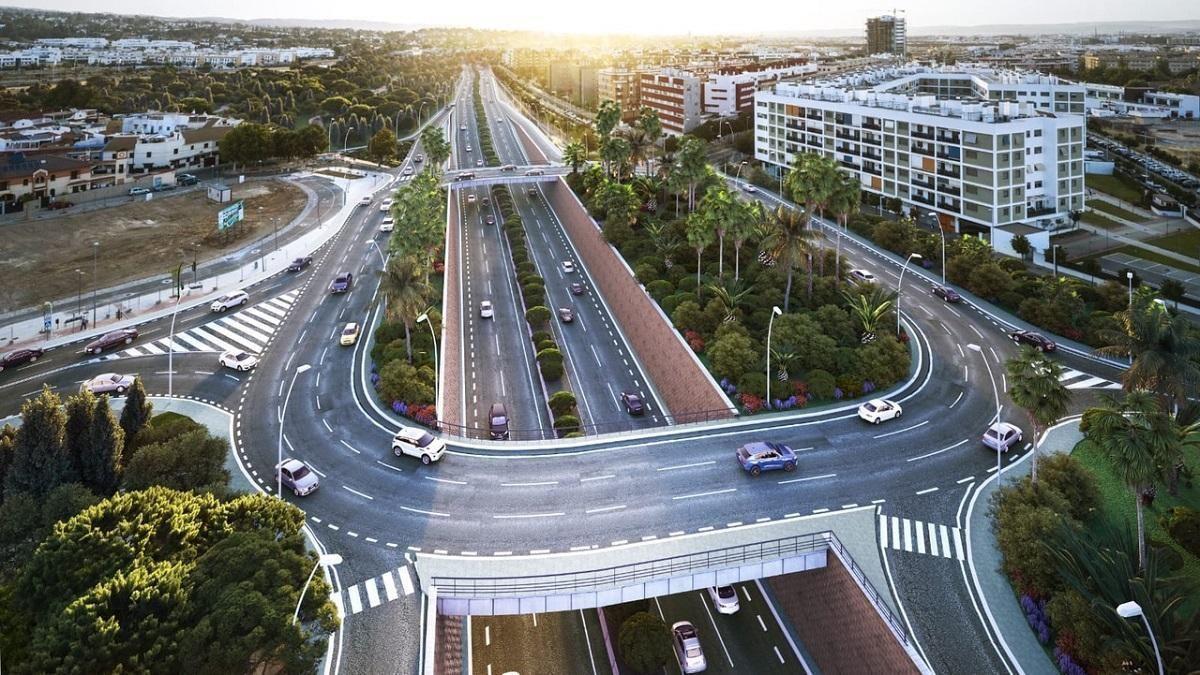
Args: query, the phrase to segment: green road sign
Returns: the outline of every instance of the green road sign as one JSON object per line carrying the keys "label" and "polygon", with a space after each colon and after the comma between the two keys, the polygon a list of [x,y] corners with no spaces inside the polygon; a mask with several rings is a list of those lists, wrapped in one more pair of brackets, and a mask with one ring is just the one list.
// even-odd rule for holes
{"label": "green road sign", "polygon": [[223,232],[244,219],[244,208],[241,200],[223,209],[218,212],[217,219],[218,230]]}

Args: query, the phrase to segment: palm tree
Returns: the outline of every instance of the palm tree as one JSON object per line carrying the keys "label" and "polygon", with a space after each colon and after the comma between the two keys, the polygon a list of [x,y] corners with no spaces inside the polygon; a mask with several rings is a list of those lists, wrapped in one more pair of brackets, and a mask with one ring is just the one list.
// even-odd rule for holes
{"label": "palm tree", "polygon": [[694,213],[687,218],[686,235],[689,243],[697,252],[697,297],[700,293],[701,263],[703,250],[713,242],[714,234],[707,220]]}
{"label": "palm tree", "polygon": [[719,246],[718,259],[718,278],[723,277],[723,243],[728,229],[741,219],[738,206],[739,200],[735,199],[723,185],[714,185],[707,189],[699,204],[699,213],[701,218],[705,219],[716,234]]}
{"label": "palm tree", "polygon": [[772,347],[771,354],[772,363],[776,366],[777,379],[782,382],[786,382],[790,377],[790,372],[800,361],[801,357],[801,353],[795,346],[788,342],[780,341],[780,343]]}
{"label": "palm tree", "polygon": [[1034,430],[1032,468],[1031,473],[1032,480],[1036,485],[1041,433],[1066,415],[1071,395],[1070,390],[1061,382],[1062,366],[1031,347],[1024,347],[1019,354],[1007,361],[1006,368],[1011,384],[1008,393],[1013,402],[1027,412]]}
{"label": "palm tree", "polygon": [[571,167],[571,174],[574,175],[578,173],[579,168],[587,163],[587,155],[584,146],[580,143],[576,141],[567,144],[563,152],[563,160],[567,165]]}
{"label": "palm tree", "polygon": [[1179,431],[1171,417],[1163,411],[1152,393],[1144,390],[1128,392],[1121,401],[1109,396],[1103,396],[1104,405],[1085,411],[1082,422],[1086,437],[1097,445],[1106,456],[1116,472],[1134,495],[1138,533],[1138,552],[1139,568],[1144,569],[1146,560],[1143,492],[1161,478],[1160,461],[1173,453],[1169,446],[1179,444]]}
{"label": "palm tree", "polygon": [[651,221],[643,227],[654,249],[663,258],[664,269],[671,269],[674,263],[673,258],[674,253],[680,248],[682,242],[674,229],[660,221]]}
{"label": "palm tree", "polygon": [[744,207],[744,217],[737,219],[729,230],[735,249],[735,281],[740,280],[740,250],[750,236],[755,232],[757,225],[764,221],[765,213],[760,202],[754,201]]}
{"label": "palm tree", "polygon": [[746,287],[738,281],[730,283],[710,283],[707,287],[724,308],[724,314],[723,321],[728,321],[733,318],[738,307],[752,291],[754,287]]}
{"label": "palm tree", "polygon": [[404,325],[407,358],[410,364],[413,360],[410,331],[417,318],[425,308],[432,289],[417,261],[410,256],[392,256],[388,262],[383,273],[382,286],[387,298],[386,313],[389,319],[401,321]]}
{"label": "palm tree", "polygon": [[808,290],[808,300],[812,298],[812,267],[811,263],[812,243],[816,233],[806,227],[807,219],[802,212],[780,205],[775,210],[769,220],[770,228],[763,242],[763,248],[777,261],[784,265],[787,275],[784,303],[784,311],[788,312],[795,268],[800,260],[807,259],[809,279]]}
{"label": "palm tree", "polygon": [[[837,164],[832,160],[822,156],[804,153],[799,155],[785,179],[785,184],[791,192],[794,201],[804,204],[806,214],[811,218],[806,218],[806,225],[814,214],[823,213],[829,202],[839,180],[839,170]],[[824,256],[820,254],[819,258],[823,264]],[[820,243],[818,239],[817,247],[820,251]]]}
{"label": "palm tree", "polygon": [[842,291],[842,295],[852,316],[859,324],[862,331],[860,335],[860,341],[864,344],[874,341],[876,337],[876,330],[881,322],[892,308],[896,296],[895,292],[887,291],[877,286],[872,286],[869,293]]}
{"label": "palm tree", "polygon": [[[829,200],[828,208],[835,214],[839,227],[844,230],[850,217],[859,211],[861,203],[860,182],[847,174],[840,174]],[[841,237],[840,232],[837,238],[835,261],[835,286],[840,284],[840,259]]]}
{"label": "palm tree", "polygon": [[1171,401],[1176,408],[1196,392],[1200,381],[1200,368],[1195,361],[1200,355],[1200,342],[1194,334],[1190,324],[1182,315],[1172,316],[1163,304],[1157,301],[1151,291],[1143,290],[1134,295],[1130,308],[1115,314],[1121,329],[1100,331],[1099,336],[1107,345],[1096,350],[1098,354],[1120,358],[1132,354],[1133,362],[1121,377],[1124,389],[1130,392],[1142,389],[1150,390]]}

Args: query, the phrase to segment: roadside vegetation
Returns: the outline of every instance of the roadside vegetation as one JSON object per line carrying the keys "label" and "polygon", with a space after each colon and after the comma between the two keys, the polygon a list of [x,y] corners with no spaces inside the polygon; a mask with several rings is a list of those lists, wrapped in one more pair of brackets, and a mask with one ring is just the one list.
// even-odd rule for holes
{"label": "roadside vegetation", "polygon": [[487,123],[487,117],[480,90],[480,77],[476,76],[473,83],[473,102],[479,137],[479,152],[483,157],[486,166],[500,166],[500,161],[498,155],[495,150],[490,127]]}

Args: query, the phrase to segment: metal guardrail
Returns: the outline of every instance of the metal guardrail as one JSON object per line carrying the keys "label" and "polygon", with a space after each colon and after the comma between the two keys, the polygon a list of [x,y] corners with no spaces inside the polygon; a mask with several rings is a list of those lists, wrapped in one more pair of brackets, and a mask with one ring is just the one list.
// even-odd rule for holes
{"label": "metal guardrail", "polygon": [[[569,430],[564,430],[564,435],[569,431],[578,431],[587,436],[602,434],[635,434],[649,431],[670,428],[677,431],[680,426],[703,424],[709,422],[730,420],[735,418],[734,412],[727,408],[690,412],[669,415],[660,415],[663,420],[663,426],[639,426],[636,420],[643,419],[630,417],[604,422],[582,424]],[[454,424],[442,421],[430,422],[418,420],[438,429],[452,439],[456,438],[472,440],[492,440],[488,427]],[[539,429],[510,429],[507,441],[525,441],[548,440],[562,437],[553,428]]]}

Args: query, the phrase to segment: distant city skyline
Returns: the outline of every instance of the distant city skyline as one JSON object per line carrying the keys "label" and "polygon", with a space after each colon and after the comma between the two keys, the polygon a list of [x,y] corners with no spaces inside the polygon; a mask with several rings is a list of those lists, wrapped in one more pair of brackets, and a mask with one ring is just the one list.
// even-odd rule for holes
{"label": "distant city skyline", "polygon": [[[236,0],[210,0],[202,5],[190,3],[164,3],[158,0],[112,0],[104,5],[105,12],[178,18],[215,17],[246,20],[261,19],[383,22],[408,25],[485,28],[596,34],[714,34],[799,33],[830,31],[851,33],[862,28],[866,17],[893,12],[882,3],[851,0],[812,7],[782,0],[764,0],[725,6],[708,3],[649,3],[632,0],[610,0],[592,5],[575,5],[566,10],[563,3],[552,0],[518,0],[508,3],[491,0],[460,0],[452,4],[430,3],[400,4],[370,0],[345,6],[320,0],[264,0],[250,4]],[[1095,22],[1200,20],[1200,3],[1187,8],[1177,0],[1062,0],[1047,3],[1041,0],[1013,0],[1003,3],[962,3],[955,0],[927,0],[896,5],[917,33],[924,26],[1020,25]],[[9,6],[48,10],[94,12],[97,6],[90,0],[16,1]]]}

